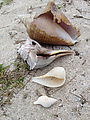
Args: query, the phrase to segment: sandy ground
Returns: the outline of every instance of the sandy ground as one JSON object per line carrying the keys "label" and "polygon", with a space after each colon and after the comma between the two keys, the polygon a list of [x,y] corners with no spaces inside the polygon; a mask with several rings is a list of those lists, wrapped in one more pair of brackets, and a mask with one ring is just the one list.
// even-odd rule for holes
{"label": "sandy ground", "polygon": [[[0,108],[0,120],[90,120],[90,5],[88,1],[84,0],[73,0],[70,2],[71,0],[55,0],[56,3],[63,6],[62,10],[63,10],[64,13],[74,25],[80,29],[81,35],[78,39],[79,42],[75,45],[69,48],[70,47],[58,46],[53,46],[53,48],[57,48],[58,49],[60,48],[69,50],[72,49],[72,51],[78,51],[78,55],[77,52],[72,54],[74,55],[59,58],[53,62],[53,63],[46,67],[42,69],[32,72],[33,74],[26,78],[25,81],[27,81],[30,77],[44,74],[46,73],[54,67],[57,66],[61,66],[65,68],[67,75],[67,79],[65,85],[62,87],[53,89],[49,89],[49,96],[51,96],[58,99],[58,102],[49,108],[48,109],[44,108],[43,107],[38,105],[34,105],[33,102],[38,99],[37,91],[44,95],[45,95],[47,90],[42,86],[32,82],[30,79],[30,81],[21,91],[12,98],[12,104]],[[16,41],[26,40],[28,37],[26,30],[23,24],[22,24],[18,18],[18,15],[23,14],[29,14],[33,15],[36,11],[41,9],[37,6],[42,6],[42,8],[44,7],[48,0],[13,0],[13,2],[9,5],[4,5],[0,10],[0,63],[7,65],[11,63],[16,59],[17,55],[17,46]],[[78,97],[81,94],[86,100],[86,103],[84,100],[84,102]],[[81,16],[83,16],[83,18],[75,18],[76,15]]]}

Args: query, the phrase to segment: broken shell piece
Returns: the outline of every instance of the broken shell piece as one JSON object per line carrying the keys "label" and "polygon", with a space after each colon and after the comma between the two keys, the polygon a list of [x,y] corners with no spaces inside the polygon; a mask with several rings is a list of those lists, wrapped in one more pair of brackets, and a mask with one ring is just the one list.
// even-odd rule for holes
{"label": "broken shell piece", "polygon": [[40,96],[42,97],[39,97],[37,101],[34,102],[34,104],[38,104],[42,105],[42,106],[47,108],[54,104],[57,100],[56,99],[45,96]]}
{"label": "broken shell piece", "polygon": [[61,56],[68,55],[72,54],[72,53],[71,51],[63,50],[50,50],[43,47],[38,43],[36,41],[29,39],[31,40],[27,40],[21,47],[18,51],[23,59],[27,62],[30,67],[30,70],[36,68],[40,68],[44,67],[48,65],[57,58]]}
{"label": "broken shell piece", "polygon": [[76,43],[76,40],[80,35],[79,29],[78,31],[75,27],[74,28],[67,18],[57,7],[54,3],[55,2],[49,2],[45,9],[44,9],[42,13],[35,16],[33,21],[31,22],[32,23],[28,22],[30,18],[25,18],[22,20],[27,29],[27,33],[29,34],[30,38],[31,38],[39,42],[48,44],[61,45],[72,45]]}
{"label": "broken shell piece", "polygon": [[33,81],[42,85],[49,87],[59,87],[63,85],[65,83],[66,77],[65,69],[62,67],[56,67],[54,68],[46,74],[42,76],[37,77],[33,77],[32,80]]}

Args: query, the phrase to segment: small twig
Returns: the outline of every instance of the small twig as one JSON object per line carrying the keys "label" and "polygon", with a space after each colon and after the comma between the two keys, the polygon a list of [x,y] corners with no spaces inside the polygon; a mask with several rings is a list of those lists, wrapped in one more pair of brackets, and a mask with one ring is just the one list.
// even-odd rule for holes
{"label": "small twig", "polygon": [[75,15],[72,17],[77,18],[82,18],[88,20],[90,20],[90,19],[85,17],[81,15]]}
{"label": "small twig", "polygon": [[76,15],[72,17],[78,18],[82,18],[84,17],[80,15]]}
{"label": "small twig", "polygon": [[65,86],[69,84],[71,81],[72,83],[73,78],[74,80],[76,76],[76,74],[72,79],[65,84]]}
{"label": "small twig", "polygon": [[44,86],[44,89],[47,96],[50,96],[50,92],[49,94],[50,90],[48,89],[49,88]]}
{"label": "small twig", "polygon": [[84,95],[79,94],[81,95],[77,95],[71,92],[70,93],[79,98],[80,98],[80,101],[82,105],[86,103],[87,102],[89,102],[82,96]]}
{"label": "small twig", "polygon": [[80,9],[76,8],[76,9],[79,13],[83,13],[82,12]]}
{"label": "small twig", "polygon": [[82,64],[83,66],[86,62],[86,61],[85,59]]}
{"label": "small twig", "polygon": [[41,96],[43,95],[38,91],[40,90],[36,90],[35,92],[39,98]]}

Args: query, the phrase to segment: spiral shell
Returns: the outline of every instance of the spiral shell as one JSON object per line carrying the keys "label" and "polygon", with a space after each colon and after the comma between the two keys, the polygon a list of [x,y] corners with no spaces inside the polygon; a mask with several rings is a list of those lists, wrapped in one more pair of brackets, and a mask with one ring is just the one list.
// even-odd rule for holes
{"label": "spiral shell", "polygon": [[57,100],[53,98],[46,96],[40,96],[37,101],[34,102],[34,104],[38,104],[42,105],[42,106],[47,108],[54,104]]}

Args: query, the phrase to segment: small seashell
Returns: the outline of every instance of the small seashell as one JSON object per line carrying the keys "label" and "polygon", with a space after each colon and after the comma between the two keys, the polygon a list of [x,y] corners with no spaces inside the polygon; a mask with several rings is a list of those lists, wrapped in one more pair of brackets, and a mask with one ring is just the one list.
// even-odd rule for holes
{"label": "small seashell", "polygon": [[47,108],[54,104],[57,100],[56,99],[45,96],[40,96],[37,101],[34,102],[34,104],[38,104],[42,105],[42,106]]}
{"label": "small seashell", "polygon": [[29,39],[31,40],[27,40],[21,47],[18,51],[23,59],[26,61],[27,61],[28,65],[30,66],[30,70],[36,68],[40,68],[44,67],[48,65],[57,58],[61,56],[68,55],[72,54],[72,53],[71,51],[63,50],[50,50],[43,47],[38,43],[36,41]]}
{"label": "small seashell", "polygon": [[63,85],[65,83],[66,77],[65,69],[62,67],[56,67],[54,68],[46,74],[42,76],[37,77],[33,77],[32,80],[32,81],[40,84],[48,87],[59,87]]}
{"label": "small seashell", "polygon": [[78,31],[70,22],[67,18],[57,7],[54,2],[49,2],[41,14],[37,14],[34,18],[35,19],[31,22],[29,22],[29,19],[31,18],[24,18],[22,21],[26,27],[27,29],[27,33],[29,34],[30,38],[31,38],[39,42],[48,44],[61,45],[72,45],[76,43],[77,42],[76,40],[80,35],[79,29]]}

